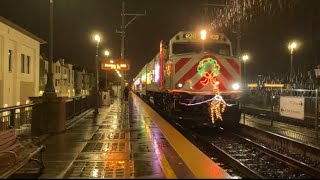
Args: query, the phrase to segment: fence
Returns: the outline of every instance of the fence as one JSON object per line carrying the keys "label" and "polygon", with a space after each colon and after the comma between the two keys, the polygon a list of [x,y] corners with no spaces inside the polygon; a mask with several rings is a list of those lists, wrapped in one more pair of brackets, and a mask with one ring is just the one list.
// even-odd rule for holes
{"label": "fence", "polygon": [[[42,113],[38,115],[44,118],[43,111],[39,110],[39,107],[42,106],[42,103],[34,103],[30,104],[9,107],[0,109],[0,132],[8,129],[9,128],[15,128],[18,136],[27,136],[31,135],[32,113]],[[94,107],[95,101],[95,95],[90,95],[88,96],[81,96],[69,98],[66,102],[66,120],[69,120],[74,117],[89,109]]]}
{"label": "fence", "polygon": [[[275,89],[265,90],[261,90],[256,89],[252,90],[248,90],[245,94],[242,103],[242,110],[244,113],[254,115],[266,117],[268,119],[270,119],[271,126],[273,125],[273,121],[277,121],[285,123],[302,127],[310,128],[314,129],[318,132],[319,99],[319,95],[318,90],[291,89],[289,90],[285,89],[281,89],[273,90]],[[304,97],[304,116],[303,120],[282,116],[280,114],[280,97],[284,96],[289,97]]]}
{"label": "fence", "polygon": [[4,108],[0,109],[0,131],[3,131],[9,128],[15,128],[18,135],[22,136],[23,135],[29,135],[31,132],[31,128],[32,110],[36,103],[32,103],[34,104],[29,104],[16,106]]}
{"label": "fence", "polygon": [[75,116],[76,116],[89,109],[94,107],[96,99],[95,100],[96,96],[94,95],[91,95],[87,96],[80,96],[69,98],[66,102],[66,120],[69,120]]}

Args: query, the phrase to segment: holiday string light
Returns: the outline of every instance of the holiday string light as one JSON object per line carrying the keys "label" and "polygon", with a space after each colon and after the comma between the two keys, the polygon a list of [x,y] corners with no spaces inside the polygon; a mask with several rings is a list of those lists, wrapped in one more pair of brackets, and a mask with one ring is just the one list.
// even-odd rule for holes
{"label": "holiday string light", "polygon": [[[291,9],[296,6],[298,1],[286,0],[225,0],[224,8],[214,12],[217,12],[212,14],[212,18],[214,19],[211,24],[211,28],[213,29],[233,27],[236,23],[250,22],[254,21],[256,18],[262,15],[272,15],[282,10]],[[217,9],[212,9],[215,10]]]}
{"label": "holiday string light", "polygon": [[210,112],[212,123],[214,123],[216,119],[217,120],[223,120],[222,115],[222,114],[225,110],[226,106],[233,106],[231,105],[226,103],[223,98],[220,94],[219,89],[219,82],[216,77],[220,74],[220,66],[217,61],[211,58],[207,58],[200,61],[198,66],[197,68],[198,74],[204,77],[204,80],[200,81],[202,85],[208,85],[209,83],[213,86],[213,91],[217,93],[213,98],[201,102],[193,103],[179,103],[186,106],[192,106],[199,105],[210,102]]}
{"label": "holiday string light", "polygon": [[[201,81],[200,81],[202,85],[207,85],[210,81],[210,83],[213,87],[213,91],[215,91],[219,90],[218,85],[219,87],[219,82],[216,77],[220,74],[220,66],[217,62],[217,61],[211,58],[207,58],[200,61],[198,66],[197,68],[198,74],[204,77],[205,79]],[[208,71],[207,72],[208,66],[211,66],[211,69]]]}

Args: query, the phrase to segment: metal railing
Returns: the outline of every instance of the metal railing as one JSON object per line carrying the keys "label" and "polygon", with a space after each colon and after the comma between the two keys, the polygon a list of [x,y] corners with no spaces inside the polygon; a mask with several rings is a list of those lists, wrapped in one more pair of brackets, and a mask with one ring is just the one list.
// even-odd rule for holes
{"label": "metal railing", "polygon": [[69,120],[78,115],[89,109],[94,107],[96,99],[94,94],[87,96],[78,96],[69,98],[66,102],[66,120]]}
{"label": "metal railing", "polygon": [[[31,104],[22,105],[3,108],[0,109],[0,132],[6,130],[10,128],[15,128],[17,135],[22,136],[30,136],[32,132],[31,128],[33,114],[37,116],[37,117],[41,117],[41,122],[46,121],[45,111],[41,110],[41,107],[45,104],[41,103],[33,103]],[[69,98],[65,103],[65,108],[66,121],[67,121],[89,109],[94,107],[95,103],[95,95],[90,95],[88,96],[80,96]]]}
{"label": "metal railing", "polygon": [[6,130],[10,128],[14,128],[16,129],[17,135],[21,136],[26,135],[26,136],[31,134],[31,125],[32,115],[33,111],[32,110],[36,103],[31,103],[33,104],[30,104],[15,106],[3,108],[0,109],[0,131],[2,131]]}
{"label": "metal railing", "polygon": [[[265,117],[266,119],[270,119],[270,125],[273,126],[273,121],[277,121],[297,126],[318,130],[319,108],[318,103],[319,105],[319,95],[318,90],[312,90],[294,89],[286,90],[288,89],[270,90],[260,90],[254,89],[256,90],[248,90],[244,96],[242,100],[242,111],[246,114],[256,115],[261,117]],[[304,120],[281,116],[280,113],[280,96],[297,97],[303,97],[305,101],[304,106]]]}

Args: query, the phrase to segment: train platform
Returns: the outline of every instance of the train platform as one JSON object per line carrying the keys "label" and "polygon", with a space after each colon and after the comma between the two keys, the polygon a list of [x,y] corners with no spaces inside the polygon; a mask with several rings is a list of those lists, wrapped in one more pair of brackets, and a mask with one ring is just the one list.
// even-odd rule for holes
{"label": "train platform", "polygon": [[[124,102],[116,99],[112,105],[100,107],[98,117],[92,113],[88,113],[78,122],[66,132],[48,137],[44,142],[46,149],[43,154],[43,159],[46,167],[42,173],[32,178],[48,179],[55,178],[53,179],[69,178],[73,179],[92,178],[183,178],[233,178],[221,168],[176,130],[157,113],[134,94],[130,93],[129,102]],[[24,167],[14,175],[14,178],[21,177],[27,172],[28,168]]]}
{"label": "train platform", "polygon": [[302,143],[307,144],[314,147],[320,148],[320,144],[319,133],[318,133],[313,129],[306,128],[298,126],[296,126],[288,124],[282,122],[274,121],[273,120],[272,124],[270,119],[262,118],[250,115],[245,115],[245,117],[242,113],[242,117],[240,123],[244,125],[260,129],[264,131],[265,131],[283,136]]}

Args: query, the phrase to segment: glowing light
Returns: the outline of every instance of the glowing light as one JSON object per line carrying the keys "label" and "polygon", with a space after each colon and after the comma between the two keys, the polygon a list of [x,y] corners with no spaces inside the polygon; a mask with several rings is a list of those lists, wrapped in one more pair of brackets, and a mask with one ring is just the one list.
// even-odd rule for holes
{"label": "glowing light", "polygon": [[236,83],[232,85],[232,88],[235,90],[239,90],[240,89],[240,85],[237,83]]}
{"label": "glowing light", "polygon": [[170,76],[172,72],[172,62],[168,61],[167,64],[166,68],[166,72],[167,76]]}
{"label": "glowing light", "polygon": [[141,82],[144,83],[146,82],[146,73],[144,73],[141,78]]}
{"label": "glowing light", "polygon": [[[198,66],[197,68],[198,74],[199,74],[206,78],[205,79],[201,81],[200,81],[202,85],[208,85],[210,82],[213,87],[213,90],[216,91],[219,89],[218,87],[220,83],[217,79],[217,77],[220,73],[220,66],[217,62],[217,61],[211,58],[207,58],[200,61]],[[208,67],[211,66],[211,69],[208,70]]]}
{"label": "glowing light", "polygon": [[202,30],[200,33],[201,38],[200,36],[201,40],[206,40],[207,35],[207,31],[206,30]]}
{"label": "glowing light", "polygon": [[159,82],[160,78],[160,67],[158,62],[155,66],[155,82]]}
{"label": "glowing light", "polygon": [[109,56],[110,54],[110,53],[107,49],[104,54],[106,55],[104,56]]}
{"label": "glowing light", "polygon": [[95,35],[95,42],[96,40],[99,44],[100,40],[101,40],[99,35]]}
{"label": "glowing light", "polygon": [[114,61],[112,60],[110,60],[110,63],[114,63]]}
{"label": "glowing light", "polygon": [[98,176],[98,169],[94,169],[92,172],[92,177],[93,177],[97,178]]}
{"label": "glowing light", "polygon": [[163,87],[163,74],[162,76],[163,70],[163,65],[164,59],[163,61],[164,51],[163,46],[163,42],[161,39],[160,44],[160,52],[159,56],[160,54],[160,58],[159,62],[160,60],[159,78],[160,78],[159,87],[161,90]]}
{"label": "glowing light", "polygon": [[151,84],[152,76],[152,75],[149,71],[147,74],[147,84]]}
{"label": "glowing light", "polygon": [[249,87],[253,88],[259,86],[256,84],[248,84],[248,88]]}
{"label": "glowing light", "polygon": [[247,55],[243,55],[242,58],[242,59],[245,63],[248,59],[249,61],[249,56]]}
{"label": "glowing light", "polygon": [[264,86],[265,87],[270,87],[279,88],[283,88],[284,86],[284,84],[269,84],[265,83]]}
{"label": "glowing light", "polygon": [[296,49],[297,47],[297,43],[295,42],[291,42],[289,45],[289,49],[292,50]]}
{"label": "glowing light", "polygon": [[182,88],[183,87],[182,83],[179,83],[178,86],[180,88]]}

